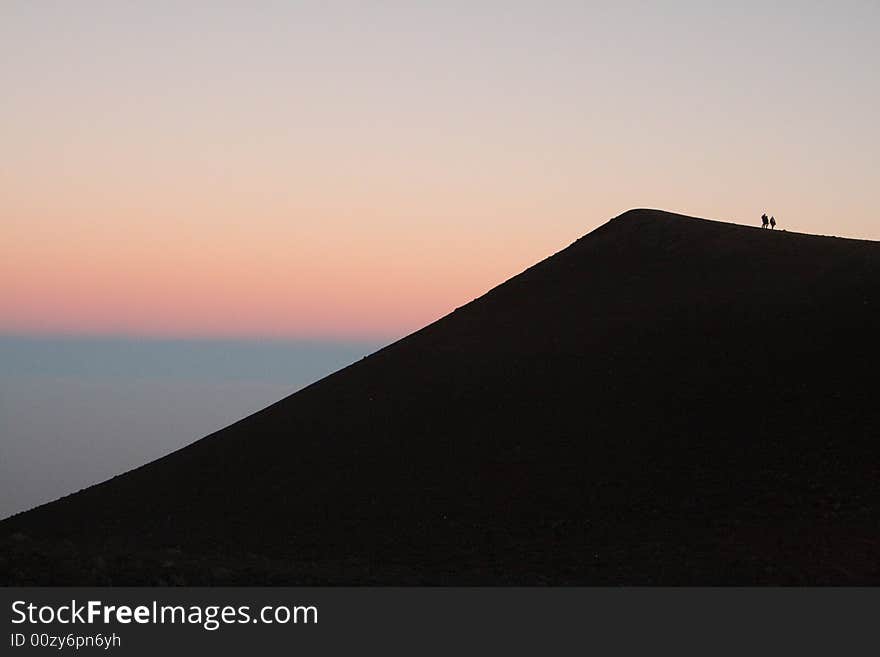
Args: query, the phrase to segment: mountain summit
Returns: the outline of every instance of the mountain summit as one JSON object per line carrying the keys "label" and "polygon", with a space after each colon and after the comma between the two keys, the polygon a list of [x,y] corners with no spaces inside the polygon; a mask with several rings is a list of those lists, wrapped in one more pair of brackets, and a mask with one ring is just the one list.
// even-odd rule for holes
{"label": "mountain summit", "polygon": [[880,243],[770,231],[650,210],[633,210],[613,219],[578,241],[427,327],[221,431],[133,471],[0,523],[6,559],[0,562],[0,579],[13,583],[468,584],[880,584],[880,409],[876,398],[880,325]]}

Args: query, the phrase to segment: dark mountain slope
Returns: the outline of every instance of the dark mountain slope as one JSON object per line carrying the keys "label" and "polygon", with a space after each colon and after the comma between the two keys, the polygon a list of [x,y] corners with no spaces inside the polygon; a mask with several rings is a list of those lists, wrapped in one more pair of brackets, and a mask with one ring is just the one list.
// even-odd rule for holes
{"label": "dark mountain slope", "polygon": [[317,583],[880,583],[880,415],[876,391],[880,318],[880,243],[759,230],[645,209],[626,213],[446,317],[375,354],[215,434],[137,470],[0,523],[0,537],[14,534],[5,568],[10,581]]}

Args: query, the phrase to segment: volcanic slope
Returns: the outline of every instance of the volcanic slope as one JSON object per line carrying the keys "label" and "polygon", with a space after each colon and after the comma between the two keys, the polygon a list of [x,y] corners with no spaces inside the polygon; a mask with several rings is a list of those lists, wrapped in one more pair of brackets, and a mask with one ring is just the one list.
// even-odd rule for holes
{"label": "volcanic slope", "polygon": [[0,577],[9,583],[216,584],[876,584],[880,583],[880,415],[877,392],[880,309],[880,243],[765,230],[650,210],[631,210],[439,321],[213,435],[136,470],[0,523],[4,546]]}

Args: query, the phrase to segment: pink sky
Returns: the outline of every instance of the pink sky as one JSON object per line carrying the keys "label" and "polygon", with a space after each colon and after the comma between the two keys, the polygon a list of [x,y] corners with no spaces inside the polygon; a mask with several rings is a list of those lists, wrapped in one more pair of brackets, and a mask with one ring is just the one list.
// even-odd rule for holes
{"label": "pink sky", "polygon": [[669,3],[663,10],[622,2],[557,8],[486,2],[452,7],[272,6],[262,11],[205,5],[181,13],[175,5],[114,6],[87,0],[71,7],[12,1],[0,25],[2,102],[0,109],[0,332],[185,336],[392,337],[403,335],[454,309],[630,207],[655,207],[748,224],[766,209],[790,230],[880,239],[874,204],[880,178],[876,72],[878,4],[855,3],[845,11],[748,3],[712,10],[697,2]]}

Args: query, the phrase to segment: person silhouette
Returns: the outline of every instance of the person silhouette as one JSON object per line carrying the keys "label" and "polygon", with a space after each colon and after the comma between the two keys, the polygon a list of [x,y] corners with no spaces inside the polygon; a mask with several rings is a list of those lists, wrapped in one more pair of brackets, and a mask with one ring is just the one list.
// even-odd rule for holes
{"label": "person silhouette", "polygon": [[769,222],[771,230],[774,229],[775,229],[776,223],[775,217],[771,216]]}
{"label": "person silhouette", "polygon": [[768,224],[768,217],[765,212],[761,217],[762,223],[762,228],[767,228]]}

